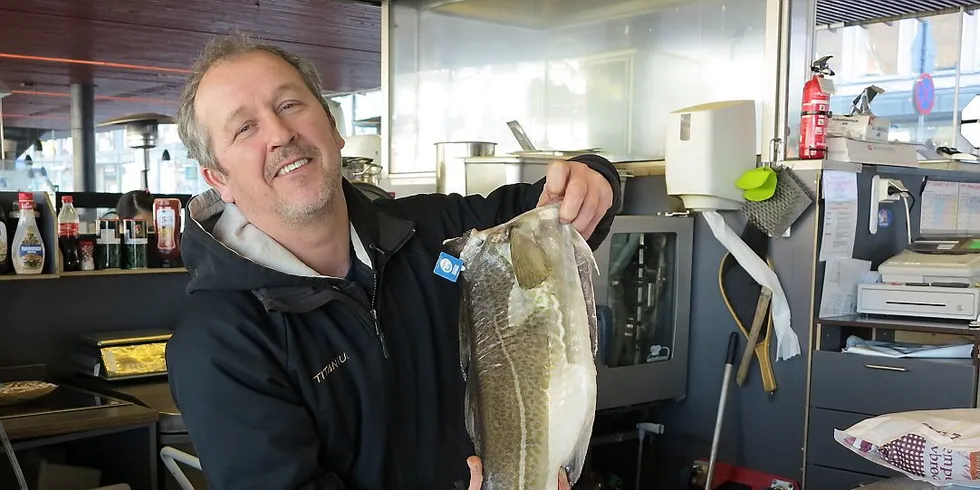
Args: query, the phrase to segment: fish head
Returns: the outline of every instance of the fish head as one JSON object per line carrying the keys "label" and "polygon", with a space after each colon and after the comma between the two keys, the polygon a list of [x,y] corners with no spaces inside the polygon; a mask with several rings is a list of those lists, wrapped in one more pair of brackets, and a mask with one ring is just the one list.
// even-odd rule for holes
{"label": "fish head", "polygon": [[521,287],[525,289],[534,289],[552,275],[552,266],[548,251],[554,244],[554,228],[563,226],[558,218],[559,202],[538,207],[499,225],[481,230],[473,229],[469,230],[459,237],[445,240],[443,246],[446,252],[461,259],[466,264],[475,265],[488,265],[484,262],[502,259],[510,264]]}

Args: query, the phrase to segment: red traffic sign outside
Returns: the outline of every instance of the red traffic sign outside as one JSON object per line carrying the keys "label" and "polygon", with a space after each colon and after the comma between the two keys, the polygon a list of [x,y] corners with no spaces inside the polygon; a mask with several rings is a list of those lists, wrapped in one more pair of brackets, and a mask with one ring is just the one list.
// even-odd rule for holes
{"label": "red traffic sign outside", "polygon": [[933,78],[927,73],[922,73],[916,80],[913,89],[913,101],[917,112],[921,115],[926,115],[930,114],[934,107],[935,103],[935,87]]}

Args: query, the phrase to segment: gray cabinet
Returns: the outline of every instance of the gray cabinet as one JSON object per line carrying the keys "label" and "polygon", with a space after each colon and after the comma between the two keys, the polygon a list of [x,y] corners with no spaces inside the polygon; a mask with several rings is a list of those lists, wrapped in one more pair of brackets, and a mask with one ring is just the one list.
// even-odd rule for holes
{"label": "gray cabinet", "polygon": [[973,408],[977,406],[978,369],[976,359],[929,359],[909,358],[897,359],[841,353],[848,336],[854,335],[867,339],[896,340],[896,332],[916,332],[930,335],[955,335],[971,338],[977,343],[980,333],[947,323],[907,322],[890,318],[886,319],[852,316],[817,320],[817,342],[812,352],[807,426],[805,490],[850,490],[864,484],[901,475],[860,457],[834,441],[834,429],[845,429],[860,421],[887,413],[954,408]]}

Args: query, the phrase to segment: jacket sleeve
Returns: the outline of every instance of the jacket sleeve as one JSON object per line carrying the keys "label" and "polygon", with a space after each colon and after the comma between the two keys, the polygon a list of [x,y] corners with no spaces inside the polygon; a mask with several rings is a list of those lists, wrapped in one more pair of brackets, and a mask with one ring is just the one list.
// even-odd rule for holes
{"label": "jacket sleeve", "polygon": [[339,478],[318,462],[320,451],[314,422],[286,381],[286,376],[272,352],[256,337],[249,338],[234,324],[235,320],[220,320],[221,316],[242,321],[243,314],[219,311],[180,325],[168,344],[166,354],[171,390],[201,463],[209,488],[216,490],[271,489],[284,490],[345,490]]}
{"label": "jacket sleeve", "polygon": [[[485,197],[478,195],[465,196],[453,195],[454,203],[446,209],[450,216],[450,232],[458,236],[473,228],[484,229],[501,224],[535,207],[544,188],[545,178],[531,184],[513,184],[500,187]],[[608,234],[614,218],[622,208],[623,200],[619,174],[611,162],[598,155],[588,154],[574,157],[569,160],[583,163],[604,176],[610,183],[613,193],[613,203],[599,223],[588,241],[593,251],[601,244]]]}

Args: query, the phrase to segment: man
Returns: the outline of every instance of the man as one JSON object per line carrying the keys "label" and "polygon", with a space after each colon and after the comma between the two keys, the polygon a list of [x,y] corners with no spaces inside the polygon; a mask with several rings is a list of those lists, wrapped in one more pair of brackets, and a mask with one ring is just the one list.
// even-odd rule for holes
{"label": "man", "polygon": [[373,203],[340,177],[340,150],[344,143],[322,98],[319,77],[311,64],[283,51],[237,35],[209,44],[189,77],[178,113],[179,135],[213,189],[191,200],[182,243],[183,258],[191,274],[185,312],[166,350],[171,388],[212,489],[425,489],[480,488],[481,469],[465,430],[457,330],[458,286],[432,274],[443,240],[501,223],[540,204],[562,200],[560,215],[584,234],[594,249],[604,238],[621,201],[617,174],[609,162],[594,155],[550,165],[546,181],[502,187],[489,196],[427,195]]}

